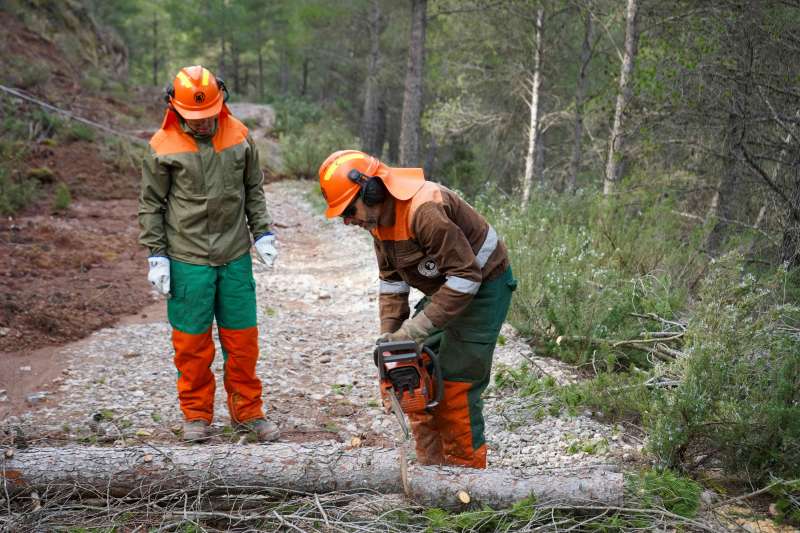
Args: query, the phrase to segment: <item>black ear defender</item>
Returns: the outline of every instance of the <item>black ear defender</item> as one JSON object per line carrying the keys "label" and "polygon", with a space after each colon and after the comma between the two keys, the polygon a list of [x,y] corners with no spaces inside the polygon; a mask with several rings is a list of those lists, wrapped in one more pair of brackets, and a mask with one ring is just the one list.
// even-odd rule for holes
{"label": "black ear defender", "polygon": [[371,207],[383,203],[386,198],[387,190],[381,179],[377,177],[367,177],[356,169],[351,169],[348,174],[348,178],[355,183],[359,185],[360,189],[359,196],[366,206]]}
{"label": "black ear defender", "polygon": [[223,91],[223,103],[227,103],[228,100],[230,96],[227,88],[222,78],[218,77],[216,77],[216,81],[219,88],[219,89]]}
{"label": "black ear defender", "polygon": [[174,88],[171,82],[170,84],[166,85],[164,89],[164,93],[163,98],[166,103],[169,104],[171,103],[171,99],[174,98]]}

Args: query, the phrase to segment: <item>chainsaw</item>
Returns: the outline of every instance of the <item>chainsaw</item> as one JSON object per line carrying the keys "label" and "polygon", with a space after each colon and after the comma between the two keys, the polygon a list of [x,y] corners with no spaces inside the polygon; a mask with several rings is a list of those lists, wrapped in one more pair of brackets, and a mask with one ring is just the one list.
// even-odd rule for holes
{"label": "chainsaw", "polygon": [[377,344],[374,353],[374,361],[378,369],[381,397],[386,411],[393,410],[406,439],[409,435],[409,429],[404,415],[432,409],[441,402],[444,388],[439,360],[436,354],[428,347],[419,347],[415,341],[387,341]]}

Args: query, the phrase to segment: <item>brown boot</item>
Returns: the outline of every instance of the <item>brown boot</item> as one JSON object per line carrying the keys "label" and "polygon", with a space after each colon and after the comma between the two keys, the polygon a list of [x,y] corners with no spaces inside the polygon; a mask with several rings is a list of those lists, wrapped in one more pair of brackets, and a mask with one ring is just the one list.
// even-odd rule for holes
{"label": "brown boot", "polygon": [[209,438],[209,434],[208,433],[209,427],[208,423],[203,420],[192,420],[183,422],[183,440],[189,442],[201,442]]}
{"label": "brown boot", "polygon": [[237,432],[244,433],[250,433],[254,434],[259,442],[268,442],[277,440],[280,436],[280,431],[277,425],[263,418],[259,418],[244,422],[235,424],[234,428]]}

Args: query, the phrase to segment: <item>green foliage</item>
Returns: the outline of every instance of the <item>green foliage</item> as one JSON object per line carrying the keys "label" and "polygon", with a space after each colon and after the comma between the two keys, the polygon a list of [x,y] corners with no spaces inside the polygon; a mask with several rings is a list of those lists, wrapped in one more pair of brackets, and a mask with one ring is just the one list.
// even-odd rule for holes
{"label": "green foliage", "polygon": [[[590,194],[535,196],[526,210],[482,197],[478,202],[509,247],[512,265],[525,265],[514,270],[520,282],[509,316],[513,325],[523,333],[542,340],[544,350],[568,361],[591,365],[597,370],[612,370],[632,364],[641,367],[651,366],[644,353],[625,347],[612,347],[613,342],[593,342],[589,340],[615,340],[636,338],[645,327],[634,314],[654,313],[665,318],[673,318],[686,304],[688,291],[686,285],[700,265],[690,248],[674,244],[695,238],[672,213],[670,203],[642,193],[631,193],[613,201],[605,202]],[[587,340],[560,344],[555,342],[559,336]]]}
{"label": "green foliage", "polygon": [[679,385],[657,399],[647,420],[652,433],[650,443],[653,451],[666,466],[681,466],[696,456],[709,454],[719,459],[728,471],[761,482],[771,475],[790,478],[800,477],[800,328],[800,306],[786,300],[790,278],[784,271],[758,277],[744,269],[741,257],[730,254],[714,265],[703,285],[699,303],[689,324],[688,358],[681,363],[682,378]]}
{"label": "green foliage", "polygon": [[35,59],[13,56],[9,58],[10,66],[5,70],[9,77],[8,83],[12,86],[24,89],[30,89],[47,83],[51,76],[51,70],[49,64],[45,61],[41,59]]}
{"label": "green foliage", "polygon": [[39,185],[35,179],[19,178],[16,179],[8,174],[7,170],[0,166],[0,214],[7,215],[13,214],[29,205],[35,198],[37,194]]}
{"label": "green foliage", "polygon": [[302,98],[290,97],[285,97],[271,102],[276,114],[276,122],[273,131],[276,135],[287,134],[297,135],[302,133],[307,125],[319,123],[324,115],[324,111],[321,106],[311,101]]}
{"label": "green foliage", "polygon": [[50,183],[54,180],[55,176],[54,172],[50,168],[45,166],[46,167],[37,167],[29,169],[26,173],[26,178],[36,180],[42,183]]}
{"label": "green foliage", "polygon": [[784,523],[796,526],[800,526],[800,480],[797,479],[789,481],[780,481],[773,483],[769,491],[772,496],[776,498],[775,506],[777,513],[776,520],[780,523]]}
{"label": "green foliage", "polygon": [[72,202],[72,197],[68,185],[63,182],[59,182],[55,189],[53,204],[52,209],[57,212],[66,210]]}
{"label": "green foliage", "polygon": [[681,476],[669,470],[649,470],[633,475],[627,476],[626,480],[628,488],[639,505],[646,508],[661,507],[680,516],[691,518],[695,516],[699,508],[702,489],[698,483],[690,479]]}
{"label": "green foliage", "polygon": [[95,138],[95,132],[92,127],[82,123],[81,122],[71,121],[66,129],[62,133],[64,140],[68,142],[85,141],[92,142]]}
{"label": "green foliage", "polygon": [[306,125],[299,134],[286,134],[281,136],[281,143],[283,147],[284,173],[291,176],[308,179],[316,177],[319,167],[326,157],[336,150],[347,149],[358,149],[358,143],[342,122],[332,119],[328,119],[320,122]]}

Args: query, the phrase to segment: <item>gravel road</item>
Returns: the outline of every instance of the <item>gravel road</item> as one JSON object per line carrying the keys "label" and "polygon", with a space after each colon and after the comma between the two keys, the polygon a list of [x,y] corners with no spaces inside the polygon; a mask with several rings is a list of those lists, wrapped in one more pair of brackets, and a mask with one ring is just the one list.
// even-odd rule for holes
{"label": "gravel road", "polygon": [[[355,437],[364,445],[394,446],[399,440],[397,422],[379,407],[376,375],[370,352],[378,330],[377,307],[378,276],[370,239],[364,230],[325,220],[308,200],[313,188],[311,183],[284,181],[266,186],[267,201],[279,236],[280,256],[274,270],[255,263],[261,355],[257,370],[263,381],[267,416],[281,427],[285,441],[333,440],[352,443]],[[63,374],[39,393],[28,397],[29,410],[0,422],[4,429],[31,440],[98,442],[119,446],[136,442],[177,442],[181,416],[177,403],[169,327],[162,309],[139,321],[100,330],[86,340],[57,349]],[[491,386],[486,395],[487,433],[490,465],[528,471],[603,463],[618,463],[639,456],[640,446],[620,429],[600,423],[586,413],[575,416],[538,410],[528,398],[520,398],[508,390]],[[557,361],[533,356],[527,344],[507,324],[503,331],[504,344],[496,350],[495,370],[527,363],[537,372],[546,373],[562,383],[577,379],[571,368]],[[215,441],[232,440],[222,387],[222,359],[220,349],[212,367],[217,377]],[[157,311],[165,302],[156,301]]]}

